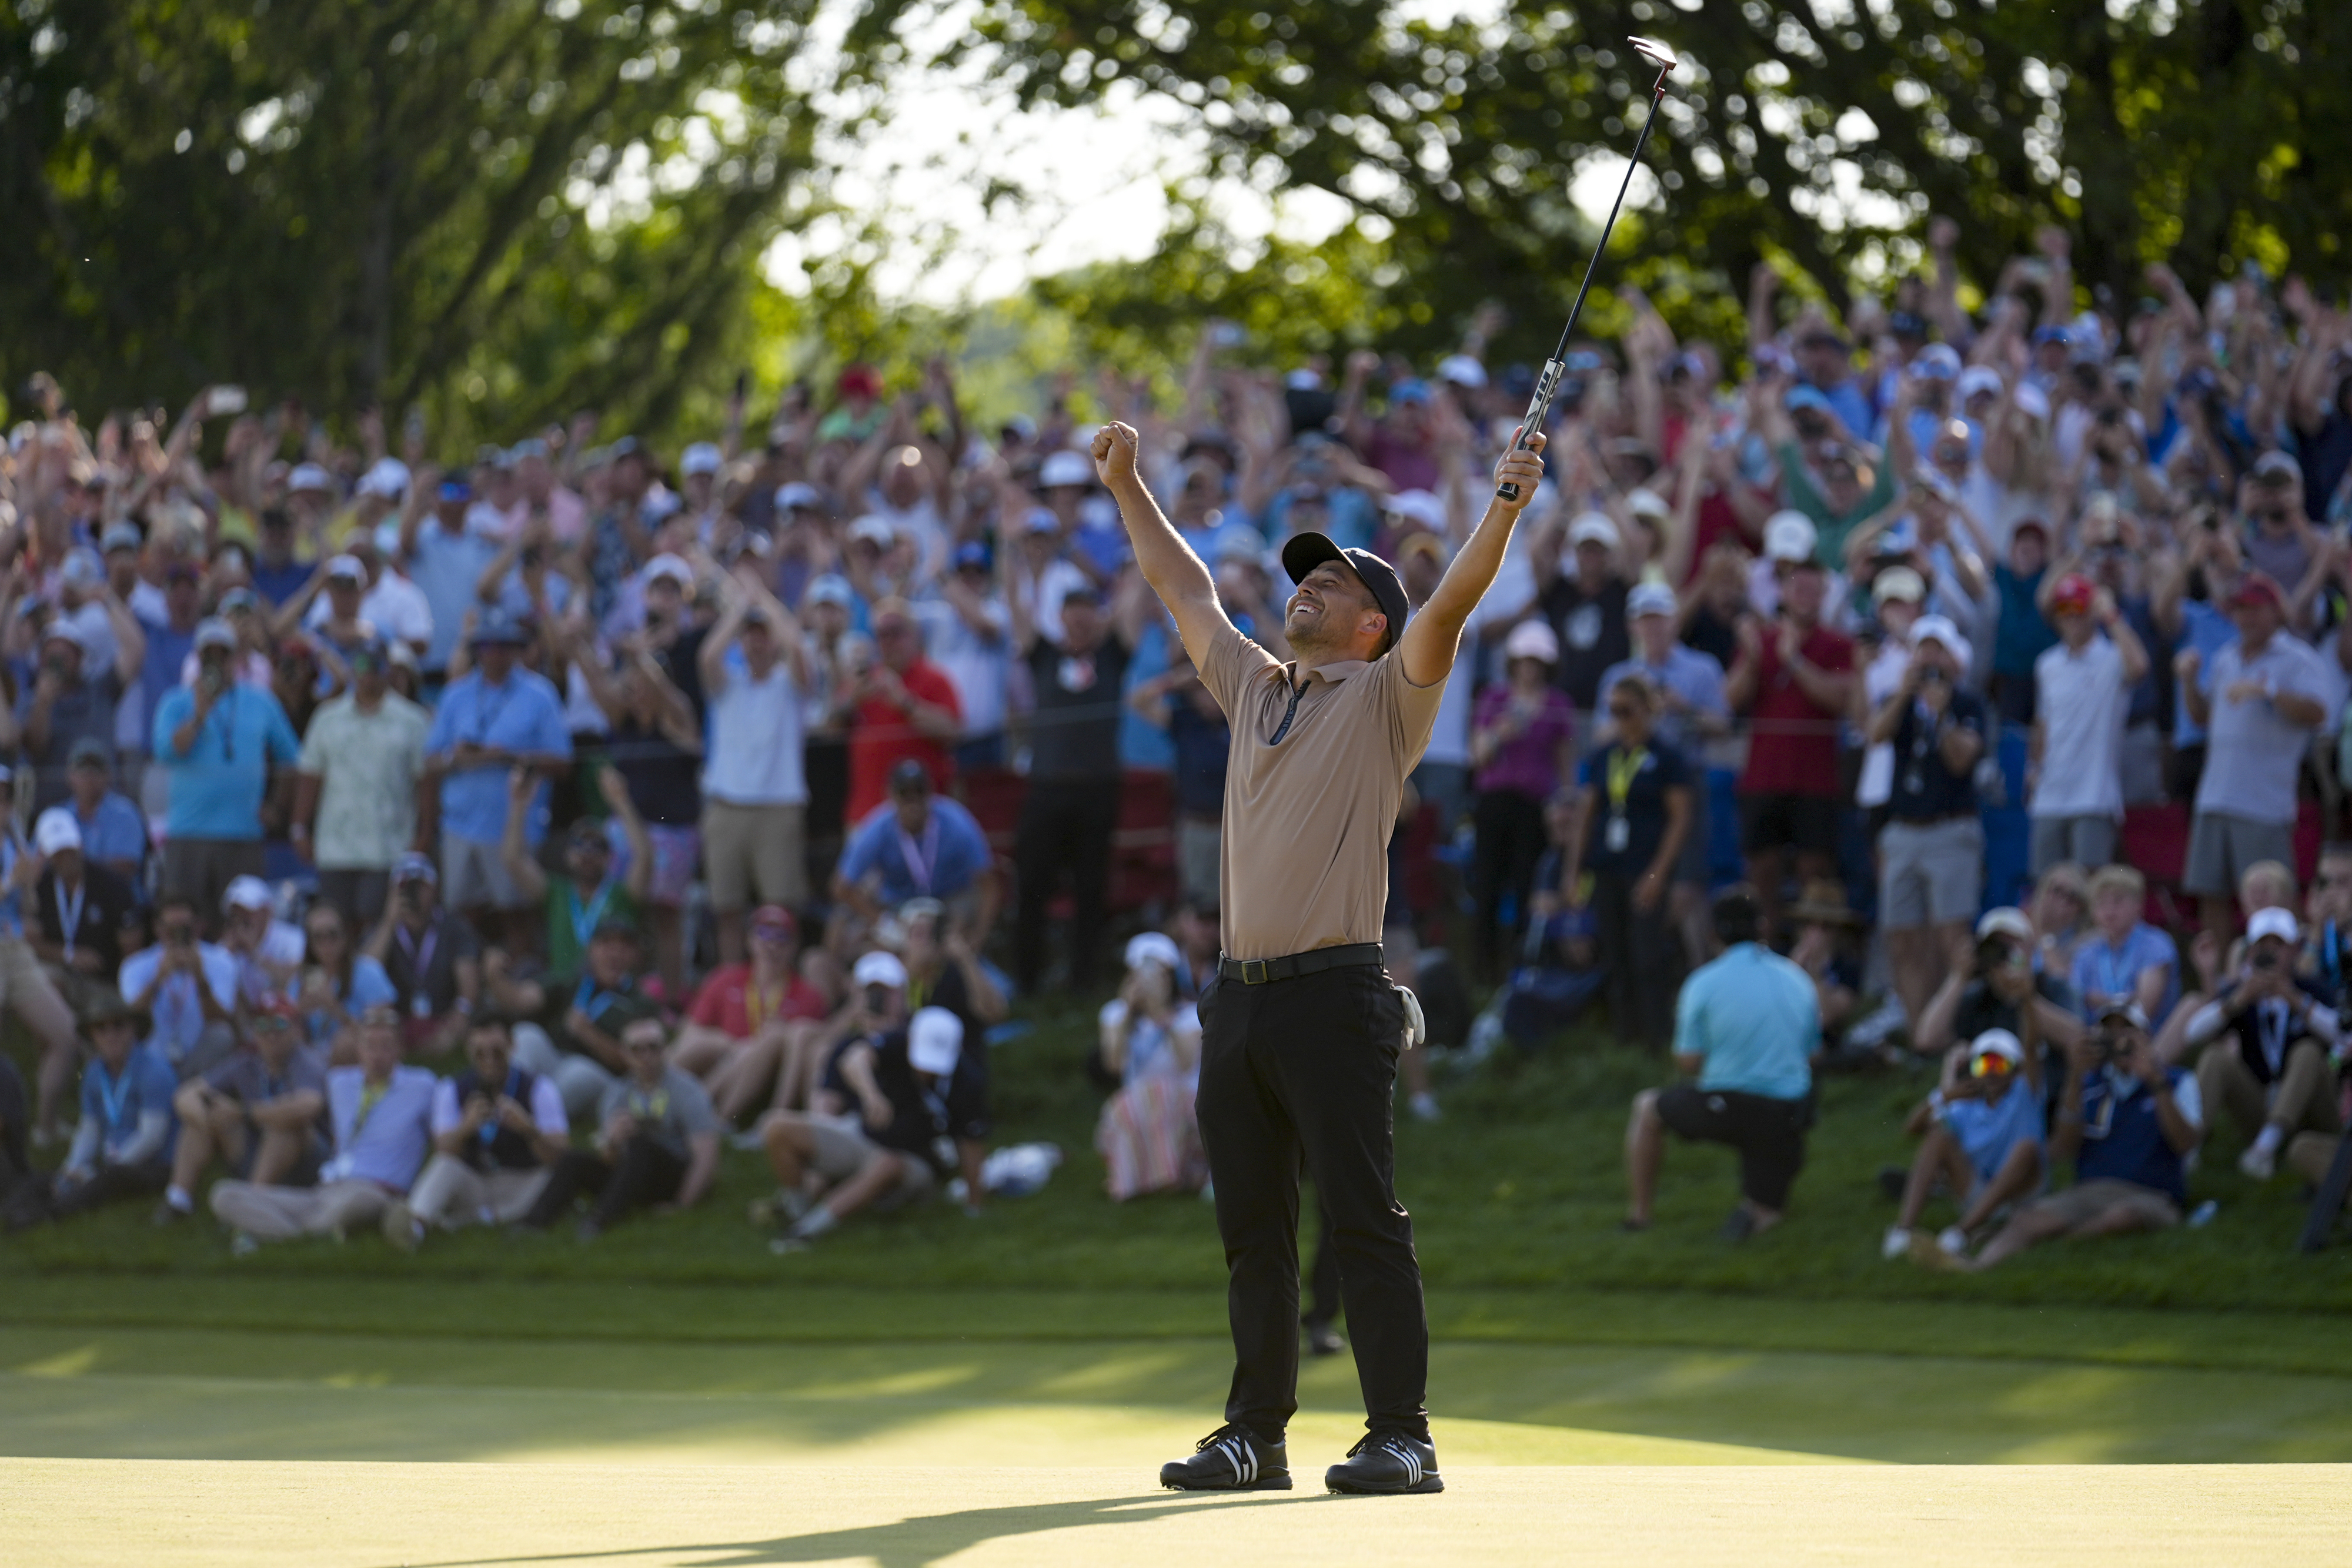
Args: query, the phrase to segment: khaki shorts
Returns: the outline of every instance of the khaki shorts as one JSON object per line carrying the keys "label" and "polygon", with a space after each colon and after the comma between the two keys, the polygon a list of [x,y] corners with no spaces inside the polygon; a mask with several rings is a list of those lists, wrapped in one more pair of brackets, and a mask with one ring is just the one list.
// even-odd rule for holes
{"label": "khaki shorts", "polygon": [[759,902],[798,907],[807,902],[804,809],[802,805],[751,806],[706,799],[702,822],[702,848],[706,880],[713,908],[730,913],[752,906],[755,884]]}
{"label": "khaki shorts", "polygon": [[[810,1123],[814,1144],[811,1169],[829,1185],[835,1185],[862,1174],[876,1161],[897,1151],[887,1150],[868,1139],[856,1116],[838,1117],[811,1116]],[[933,1181],[930,1166],[918,1155],[900,1154],[901,1173],[896,1188],[878,1200],[887,1207],[911,1202],[927,1192]]]}
{"label": "khaki shorts", "polygon": [[2028,1210],[2039,1218],[2054,1218],[2073,1228],[2116,1207],[2127,1205],[2141,1214],[2145,1228],[2168,1228],[2180,1223],[2180,1210],[2168,1194],[2120,1179],[2102,1178],[2078,1184],[2063,1191],[2035,1200]]}
{"label": "khaki shorts", "polygon": [[443,834],[440,897],[448,907],[462,910],[488,906],[501,910],[515,910],[527,904],[502,862],[499,844]]}

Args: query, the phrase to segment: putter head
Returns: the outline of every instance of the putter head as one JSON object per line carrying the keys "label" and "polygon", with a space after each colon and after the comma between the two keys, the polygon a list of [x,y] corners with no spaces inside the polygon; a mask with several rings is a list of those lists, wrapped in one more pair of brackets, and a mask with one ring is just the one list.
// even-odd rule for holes
{"label": "putter head", "polygon": [[1657,39],[1639,37],[1630,37],[1628,41],[1633,49],[1644,61],[1664,72],[1670,73],[1678,67],[1678,58],[1669,47]]}

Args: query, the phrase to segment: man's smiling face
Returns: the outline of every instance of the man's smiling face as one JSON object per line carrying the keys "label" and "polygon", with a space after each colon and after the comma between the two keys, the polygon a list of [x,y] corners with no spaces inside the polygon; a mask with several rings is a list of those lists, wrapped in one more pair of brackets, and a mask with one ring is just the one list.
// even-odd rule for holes
{"label": "man's smiling face", "polygon": [[1339,561],[1328,560],[1318,565],[1297,584],[1286,606],[1284,633],[1295,650],[1335,653],[1352,645],[1366,612],[1380,612],[1371,594],[1353,570]]}

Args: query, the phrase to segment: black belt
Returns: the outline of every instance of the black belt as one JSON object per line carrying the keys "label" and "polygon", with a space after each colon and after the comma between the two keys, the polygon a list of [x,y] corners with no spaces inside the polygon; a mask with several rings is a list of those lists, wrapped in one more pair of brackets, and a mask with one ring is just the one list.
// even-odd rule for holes
{"label": "black belt", "polygon": [[1379,966],[1382,963],[1382,946],[1378,942],[1331,946],[1269,959],[1237,960],[1221,956],[1219,969],[1221,977],[1250,985],[1289,979],[1343,967]]}

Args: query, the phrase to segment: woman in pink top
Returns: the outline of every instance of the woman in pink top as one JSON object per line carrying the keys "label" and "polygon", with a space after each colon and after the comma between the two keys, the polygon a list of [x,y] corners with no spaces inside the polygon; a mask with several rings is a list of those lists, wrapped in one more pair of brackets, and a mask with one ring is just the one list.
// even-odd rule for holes
{"label": "woman in pink top", "polygon": [[[1536,867],[1546,848],[1542,809],[1553,793],[1573,778],[1573,711],[1569,697],[1550,681],[1559,655],[1557,638],[1545,622],[1531,618],[1514,628],[1506,642],[1507,680],[1480,693],[1474,706],[1471,753],[1475,791],[1475,851],[1472,873],[1481,955],[1490,979],[1500,979],[1525,925]],[[1501,907],[1506,893],[1513,899],[1513,929],[1501,932]]]}

